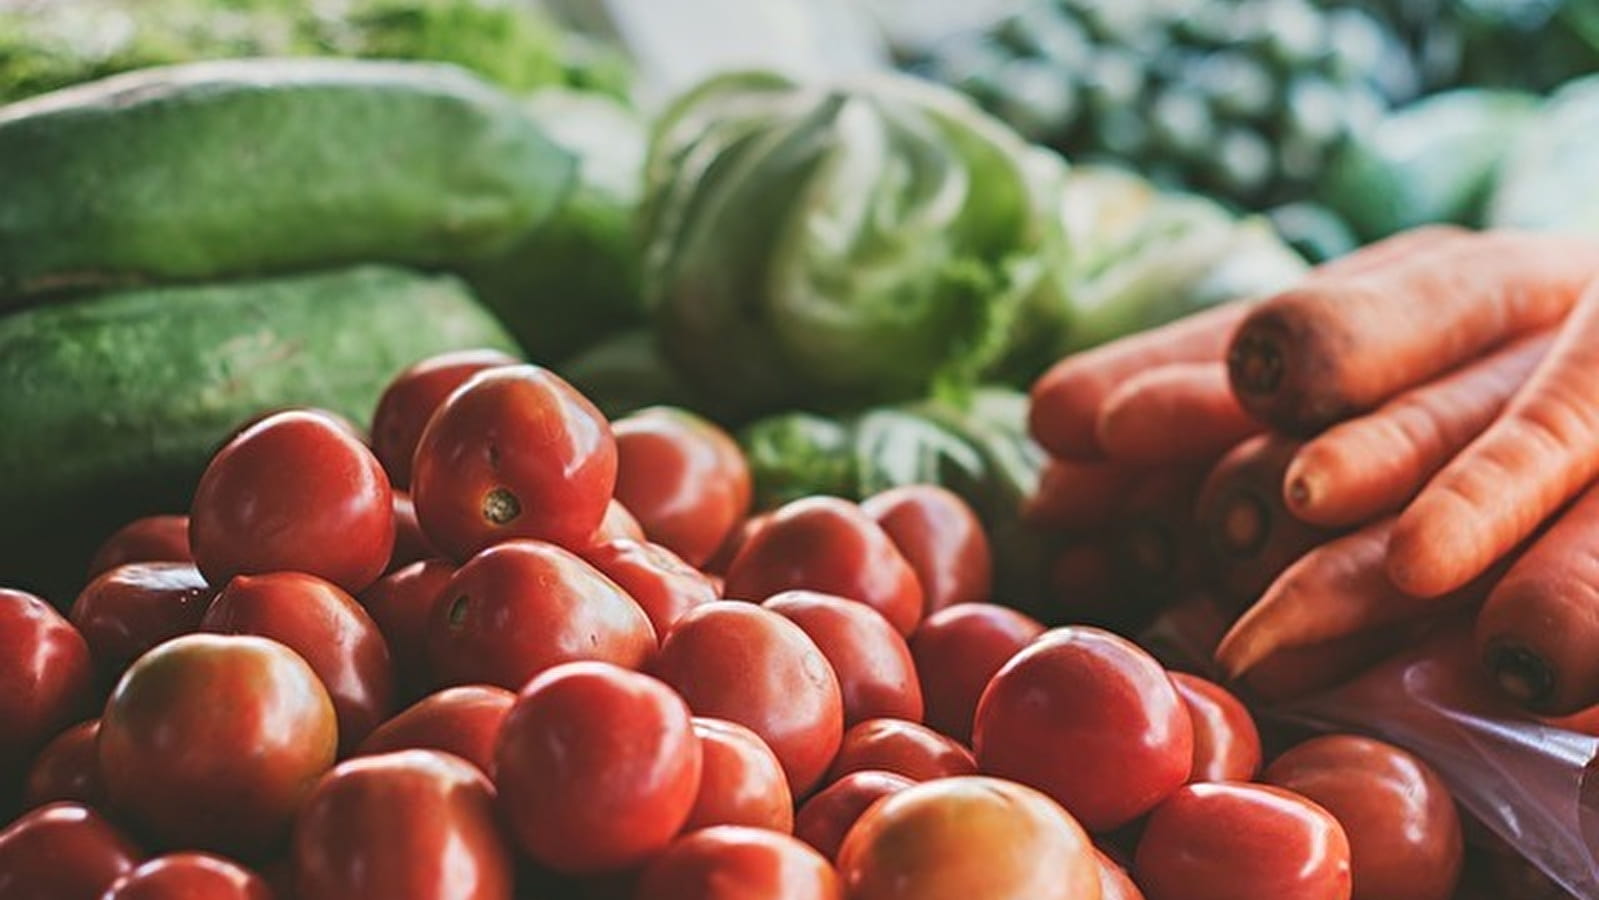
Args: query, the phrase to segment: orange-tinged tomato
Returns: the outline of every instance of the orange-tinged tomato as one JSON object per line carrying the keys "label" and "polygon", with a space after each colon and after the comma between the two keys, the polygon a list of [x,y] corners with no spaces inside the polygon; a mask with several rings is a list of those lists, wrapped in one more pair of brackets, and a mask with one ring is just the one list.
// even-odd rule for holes
{"label": "orange-tinged tomato", "polygon": [[1099,865],[1101,900],[1145,900],[1144,896],[1123,867],[1100,851],[1095,851]]}

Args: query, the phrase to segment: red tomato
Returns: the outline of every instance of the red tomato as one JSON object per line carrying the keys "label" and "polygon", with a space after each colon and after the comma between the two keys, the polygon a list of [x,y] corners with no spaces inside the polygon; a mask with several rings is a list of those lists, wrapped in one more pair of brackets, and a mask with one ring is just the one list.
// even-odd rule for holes
{"label": "red tomato", "polygon": [[977,702],[990,680],[1008,660],[1045,631],[1042,625],[1024,614],[1003,606],[982,603],[960,604],[934,613],[924,620],[910,637],[909,644],[925,699],[925,720],[933,729],[969,744]]}
{"label": "red tomato", "polygon": [[137,847],[96,812],[78,803],[54,803],[26,814],[0,832],[0,898],[7,900],[97,900],[115,880],[132,869],[141,855]]}
{"label": "red tomato", "polygon": [[771,518],[772,512],[764,512],[751,516],[744,520],[732,530],[713,556],[701,567],[704,572],[721,575],[725,573],[738,553],[753,535],[763,527]]}
{"label": "red tomato", "polygon": [[614,498],[609,501],[605,515],[600,526],[591,537],[589,543],[596,544],[622,539],[643,543],[646,539],[642,526],[634,516],[619,502]]}
{"label": "red tomato", "polygon": [[850,900],[1052,900],[1098,900],[1100,875],[1093,845],[1078,823],[1045,795],[1021,785],[980,775],[925,782],[894,793],[868,809],[848,834],[839,852],[838,863]]}
{"label": "red tomato", "polygon": [[457,757],[429,750],[409,750],[344,761],[323,777],[307,798],[294,828],[293,855],[297,900],[510,900],[513,893],[514,859],[497,825],[493,788],[481,772]]}
{"label": "red tomato", "polygon": [[182,515],[157,515],[136,519],[117,530],[99,547],[90,562],[87,578],[92,580],[103,573],[124,564],[139,562],[192,562],[188,539],[189,517]]}
{"label": "red tomato", "polygon": [[394,704],[393,665],[379,628],[355,600],[336,586],[315,576],[294,572],[280,572],[262,575],[234,577],[212,603],[201,623],[202,629],[212,633],[257,635],[278,641],[302,656],[325,686],[335,707],[341,750],[350,750],[387,717]]}
{"label": "red tomato", "polygon": [[829,780],[836,780],[853,771],[876,770],[892,772],[918,782],[957,776],[978,774],[978,767],[970,751],[957,742],[915,722],[886,718],[862,721],[847,731],[829,773]]}
{"label": "red tomato", "polygon": [[395,541],[385,572],[392,572],[413,563],[438,556],[437,552],[428,541],[417,519],[413,502],[407,493],[396,490],[393,494],[393,509],[395,521]]}
{"label": "red tomato", "polygon": [[1342,826],[1349,842],[1354,896],[1358,900],[1449,900],[1459,879],[1463,856],[1461,825],[1452,795],[1430,767],[1406,751],[1386,743],[1350,735],[1333,735],[1308,740],[1278,757],[1265,771],[1261,781],[1299,793],[1331,813]]}
{"label": "red tomato", "polygon": [[494,774],[493,756],[502,723],[516,697],[509,690],[485,685],[473,685],[446,689],[425,698],[381,725],[363,741],[357,751],[357,755],[372,755],[407,749],[432,749],[450,753],[473,764],[491,778]]}
{"label": "red tomato", "polygon": [[923,713],[922,693],[910,652],[903,637],[880,614],[863,604],[817,592],[797,590],[784,592],[767,599],[762,606],[784,616],[804,630],[832,665],[840,685],[846,727],[868,719],[886,717],[920,721]]}
{"label": "red tomato", "polygon": [[720,719],[696,717],[691,721],[702,748],[703,766],[697,799],[685,826],[685,831],[717,825],[743,825],[787,833],[793,830],[793,800],[780,762],[761,738],[744,726]]}
{"label": "red tomato", "polygon": [[373,449],[395,486],[404,488],[410,483],[413,459],[425,425],[448,396],[474,375],[487,369],[518,364],[519,360],[501,351],[490,349],[473,349],[440,354],[420,361],[401,372],[386,388],[377,405],[372,422],[371,436]]}
{"label": "red tomato", "polygon": [[881,613],[903,635],[909,635],[922,616],[923,597],[914,572],[884,531],[854,504],[832,497],[810,497],[784,505],[753,535],[735,557],[727,573],[726,593],[733,598],[761,599],[789,589],[807,589],[860,601]]}
{"label": "red tomato", "polygon": [[461,562],[492,545],[513,538],[535,538],[574,548],[583,546],[603,520],[616,481],[617,449],[607,421],[591,403],[557,375],[537,366],[520,365],[479,372],[446,399],[425,427],[414,460],[411,488],[419,520],[434,547]]}
{"label": "red tomato", "polygon": [[101,900],[273,900],[273,893],[261,876],[229,860],[203,853],[183,852],[151,859],[117,880],[107,891]]}
{"label": "red tomato", "polygon": [[387,568],[394,540],[393,500],[388,479],[372,452],[338,423],[315,411],[290,411],[271,415],[240,433],[216,454],[201,477],[190,512],[190,543],[200,570],[211,584],[224,584],[234,575],[296,570],[322,577],[353,593],[367,587]]}
{"label": "red tomato", "polygon": [[99,719],[91,719],[63,731],[47,744],[34,761],[24,786],[24,804],[30,808],[58,801],[74,801],[93,806],[102,806],[106,798],[104,782],[100,772],[97,747]]}
{"label": "red tomato", "polygon": [[593,544],[582,550],[581,557],[622,588],[643,610],[650,620],[656,634],[662,636],[681,615],[697,605],[718,599],[716,590],[705,576],[664,547],[623,538]]}
{"label": "red tomato", "polygon": [[101,771],[112,802],[165,844],[227,852],[256,852],[271,846],[286,833],[293,814],[316,778],[334,762],[337,734],[333,703],[309,665],[289,647],[261,637],[196,634],[175,638],[146,653],[130,667],[110,697],[102,717],[98,746]]}
{"label": "red tomato", "polygon": [[1149,900],[1346,900],[1351,897],[1350,854],[1344,831],[1329,813],[1299,795],[1274,787],[1233,783],[1196,783],[1180,788],[1156,808],[1148,820],[1136,851],[1134,875]]}
{"label": "red tomato", "polygon": [[408,565],[381,578],[360,595],[360,601],[383,635],[404,696],[413,697],[425,692],[433,681],[427,670],[426,640],[429,619],[436,601],[457,569],[453,563],[442,559],[430,559]]}
{"label": "red tomato", "polygon": [[643,874],[637,897],[657,900],[844,900],[839,880],[831,865],[811,848],[791,836],[767,830],[735,826],[720,826],[696,831],[677,840],[650,863]]}
{"label": "red tomato", "polygon": [[1262,758],[1261,740],[1253,719],[1245,705],[1224,688],[1210,681],[1187,673],[1173,672],[1170,676],[1190,715],[1194,734],[1194,755],[1190,779],[1194,781],[1251,781],[1258,772]]}
{"label": "red tomato", "polygon": [[558,666],[533,679],[521,692],[503,726],[495,763],[502,810],[521,848],[536,861],[558,872],[580,874],[622,870],[641,863],[663,849],[683,826],[695,804],[701,777],[703,754],[684,700],[656,679],[606,663],[588,662]]}
{"label": "red tomato", "polygon": [[1112,830],[1144,814],[1189,779],[1193,754],[1193,730],[1189,715],[1165,670],[1143,650],[1119,636],[1090,626],[1051,629],[1020,652],[995,675],[979,702],[974,729],[974,749],[982,771],[1042,789],[1093,831]]}
{"label": "red tomato", "polygon": [[835,859],[848,832],[869,807],[880,799],[916,784],[913,780],[891,772],[867,770],[851,772],[833,782],[806,801],[795,816],[794,834],[831,860]]}
{"label": "red tomato", "polygon": [[729,720],[750,728],[766,742],[782,764],[793,796],[803,796],[822,776],[838,748],[843,732],[842,703],[838,681],[827,659],[803,630],[778,614],[746,602],[720,601],[699,606],[683,616],[668,634],[653,667],[656,674],[681,694],[695,714]]}
{"label": "red tomato", "polygon": [[1100,851],[1095,850],[1099,867],[1101,900],[1145,900],[1143,894],[1132,880],[1123,867]]}
{"label": "red tomato", "polygon": [[70,611],[69,618],[83,636],[100,671],[113,680],[136,658],[163,641],[198,629],[203,615],[216,593],[192,563],[173,562],[123,564],[100,575],[79,594]]}
{"label": "red tomato", "polygon": [[25,592],[0,588],[0,724],[0,772],[12,772],[34,754],[45,742],[73,722],[87,716],[91,703],[92,675],[90,650],[79,632],[44,601]]}
{"label": "red tomato", "polygon": [[883,528],[915,572],[924,594],[925,614],[931,614],[954,604],[987,601],[991,594],[992,566],[989,544],[981,522],[968,504],[952,491],[938,485],[922,484],[891,488],[864,501],[860,508]]}
{"label": "red tomato", "polygon": [[472,558],[453,575],[430,612],[426,649],[434,676],[442,684],[487,683],[515,690],[539,673],[562,662],[599,659],[629,668],[640,668],[657,648],[656,636],[644,611],[611,581],[570,552],[542,541],[518,540],[494,546]]}
{"label": "red tomato", "polygon": [[687,411],[663,406],[633,412],[613,423],[619,458],[616,497],[638,520],[650,541],[663,545],[693,565],[705,564],[738,524],[749,508],[752,492],[750,471],[741,450],[729,435],[715,425]]}

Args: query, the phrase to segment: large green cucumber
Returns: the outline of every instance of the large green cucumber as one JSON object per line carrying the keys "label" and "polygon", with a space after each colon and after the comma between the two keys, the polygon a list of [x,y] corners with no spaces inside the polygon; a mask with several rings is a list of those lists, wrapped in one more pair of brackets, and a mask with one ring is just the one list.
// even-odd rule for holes
{"label": "large green cucumber", "polygon": [[482,346],[513,350],[513,340],[457,279],[369,265],[317,274],[228,283],[126,290],[26,310],[0,319],[0,585],[23,583],[56,593],[73,587],[92,548],[117,525],[138,515],[186,510],[195,481],[213,450],[241,421],[264,410],[298,404],[329,408],[365,425],[386,382],[405,365],[433,353]]}
{"label": "large green cucumber", "polygon": [[575,161],[511,98],[453,65],[314,59],[256,59],[179,65],[133,72],[0,107],[0,299],[62,289],[239,276],[372,261],[424,266],[450,266],[495,255],[549,216],[572,186]]}

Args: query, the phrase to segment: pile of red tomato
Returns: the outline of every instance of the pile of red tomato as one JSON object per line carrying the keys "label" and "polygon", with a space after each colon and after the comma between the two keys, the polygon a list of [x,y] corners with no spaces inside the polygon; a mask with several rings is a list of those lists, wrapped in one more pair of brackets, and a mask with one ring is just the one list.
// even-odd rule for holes
{"label": "pile of red tomato", "polygon": [[108,539],[66,617],[23,591],[0,591],[0,786],[19,815],[0,835],[0,900],[491,900],[610,897],[644,900],[974,900],[1446,900],[1461,868],[1461,831],[1450,796],[1423,764],[1398,749],[1350,736],[1318,738],[1281,754],[1261,776],[1261,740],[1245,706],[1215,683],[1169,672],[1129,640],[1092,627],[1045,628],[989,599],[990,550],[976,517],[955,495],[930,485],[895,489],[858,504],[816,496],[752,517],[750,475],[734,441],[685,411],[651,409],[611,422],[552,372],[481,351],[427,360],[399,375],[376,409],[370,443],[338,416],[302,409],[273,413],[245,426],[218,451],[199,483],[189,515],[140,519]]}

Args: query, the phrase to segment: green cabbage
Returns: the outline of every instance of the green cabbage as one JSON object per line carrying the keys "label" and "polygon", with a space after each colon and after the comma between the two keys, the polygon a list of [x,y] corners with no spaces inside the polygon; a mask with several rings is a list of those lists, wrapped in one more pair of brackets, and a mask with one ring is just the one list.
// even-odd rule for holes
{"label": "green cabbage", "polygon": [[1542,112],[1521,133],[1504,164],[1489,209],[1489,224],[1502,227],[1566,230],[1599,233],[1599,167],[1595,161],[1595,146],[1599,144],[1599,74],[1569,83],[1552,97]]}

